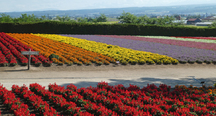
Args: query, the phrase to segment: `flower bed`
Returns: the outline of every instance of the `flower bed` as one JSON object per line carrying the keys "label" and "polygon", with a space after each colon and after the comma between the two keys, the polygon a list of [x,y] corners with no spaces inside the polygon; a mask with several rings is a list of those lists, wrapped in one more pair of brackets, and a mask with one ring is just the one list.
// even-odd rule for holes
{"label": "flower bed", "polygon": [[189,37],[175,36],[170,36],[172,37],[186,39],[199,39],[212,40],[216,40],[216,38],[214,37]]}
{"label": "flower bed", "polygon": [[[171,92],[171,87],[164,84],[162,84],[158,87],[153,84],[149,85],[145,87],[141,88],[135,85],[130,85],[129,87],[125,87],[120,84],[115,86],[111,86],[105,82],[101,82],[95,87],[91,87],[77,89],[77,87],[72,84],[68,85],[66,89],[63,87],[59,86],[54,83],[49,85],[49,90],[36,83],[30,84],[30,90],[25,86],[20,87],[16,85],[12,85],[12,92],[7,90],[1,85],[0,88],[0,98],[4,99],[4,104],[17,115],[35,115],[34,111],[30,114],[27,105],[20,101],[14,94],[15,93],[27,103],[31,104],[40,115],[70,115],[86,116],[101,115],[106,116],[111,115],[118,116],[116,115],[125,116],[139,116],[137,115],[146,116],[192,116],[196,115],[201,116],[215,116],[216,106],[216,90],[211,87],[205,88],[197,88],[192,86],[188,87],[182,86],[176,86]],[[208,88],[212,88],[211,90]],[[59,114],[61,110],[61,114]]]}
{"label": "flower bed", "polygon": [[114,62],[116,61],[112,58],[90,51],[84,50],[84,49],[69,45],[61,42],[55,41],[45,38],[29,34],[13,34],[9,33],[7,34],[13,37],[23,43],[30,46],[34,49],[38,51],[40,51],[40,53],[46,57],[49,57],[54,62],[60,65],[61,65],[64,63],[71,65],[74,63],[80,65],[84,64],[89,65],[90,65],[93,63],[95,63],[99,65],[104,64],[109,64]]}
{"label": "flower bed", "polygon": [[[0,51],[0,66],[7,66],[8,65],[8,61],[6,59],[4,54]],[[0,45],[1,47],[1,43]]]}
{"label": "flower bed", "polygon": [[175,37],[171,36],[172,37],[166,36],[136,36],[139,37],[151,38],[158,39],[165,39],[172,40],[183,41],[196,42],[211,43],[216,43],[216,39],[215,41],[216,38],[202,37],[204,38],[194,38],[190,37],[192,38],[188,37],[183,38],[179,37]]}
{"label": "flower bed", "polygon": [[[94,64],[98,65],[114,63],[117,61],[124,65],[129,64],[135,65],[136,64],[165,64],[192,63],[190,64],[197,63],[201,64],[204,63],[208,64],[212,63],[216,64],[216,53],[215,49],[216,43],[207,43],[197,42],[191,41],[197,39],[192,39],[189,41],[185,41],[175,40],[173,39],[178,39],[185,40],[184,38],[168,37],[162,37],[158,36],[154,37],[121,36],[113,35],[63,35],[35,34],[29,34],[1,33],[2,37],[0,42],[1,50],[0,57],[2,58],[0,62],[0,66],[15,65],[17,64],[16,59],[25,61],[22,65],[26,65],[26,56],[20,55],[20,51],[25,51],[29,49],[27,48],[32,48],[32,50],[40,51],[41,56],[32,56],[32,61],[34,64],[39,66],[41,62],[47,64],[49,67],[51,64],[50,60],[59,65],[67,64],[69,66],[73,64],[82,65],[89,65]],[[208,40],[211,41],[216,41],[214,40]]]}
{"label": "flower bed", "polygon": [[3,99],[3,104],[6,105],[7,109],[8,109],[13,112],[15,116],[35,116],[35,114],[30,114],[29,110],[27,105],[21,102],[20,99],[15,97],[14,93],[13,93],[10,91],[9,91],[1,85],[0,88],[0,98]]}
{"label": "flower bed", "polygon": [[[21,51],[28,51],[30,48],[33,52],[34,50],[32,48],[25,45],[20,42],[9,36],[4,33],[0,33],[1,38],[0,39],[0,43],[1,41],[3,46],[6,45],[5,48],[8,48],[13,54],[14,55],[16,56],[21,63],[21,65],[27,65],[28,61],[28,60],[25,56],[21,54]],[[31,57],[31,61],[34,65],[39,66],[40,66],[42,62],[46,65],[50,65],[51,64],[49,60],[43,56],[41,55],[32,55]],[[16,65],[18,63],[16,62],[12,65]]]}
{"label": "flower bed", "polygon": [[150,38],[145,37],[127,36],[107,35],[101,35],[102,38],[99,37],[95,38],[91,38],[91,35],[72,35],[70,36],[87,38],[91,40],[92,39],[95,41],[106,42],[110,44],[110,43],[121,46],[138,50],[147,51],[160,54],[169,56],[179,60],[180,63],[196,63],[194,62],[201,63],[216,63],[216,51],[212,51],[216,49],[216,44],[211,43],[207,43],[182,41],[168,39]]}
{"label": "flower bed", "polygon": [[104,55],[114,58],[114,59],[119,61],[123,64],[129,64],[127,63],[134,64],[138,64],[136,63],[143,64],[147,63],[150,64],[155,64],[153,63],[162,64],[177,64],[178,62],[178,60],[172,58],[164,55],[161,55],[149,52],[139,51],[126,48],[124,48],[114,45],[109,45],[105,43],[99,43],[94,41],[90,41],[83,39],[68,37],[58,35],[44,34],[34,34],[36,35],[59,41],[67,43],[72,45],[75,46],[91,51],[103,54]]}
{"label": "flower bed", "polygon": [[12,91],[18,95],[19,95],[27,101],[27,103],[29,103],[34,107],[36,111],[38,111],[41,116],[43,115],[44,116],[55,116],[59,115],[57,111],[53,108],[49,106],[47,102],[42,100],[41,98],[42,97],[35,94],[31,91],[29,91],[27,87],[23,86],[24,87],[20,87],[17,85],[13,85],[12,87]]}

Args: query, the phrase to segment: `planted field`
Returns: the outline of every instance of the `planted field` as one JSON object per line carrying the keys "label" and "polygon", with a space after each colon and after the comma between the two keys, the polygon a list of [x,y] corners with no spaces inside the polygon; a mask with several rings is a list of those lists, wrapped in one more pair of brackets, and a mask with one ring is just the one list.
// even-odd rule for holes
{"label": "planted field", "polygon": [[67,88],[59,86],[55,84],[50,84],[48,90],[44,87],[36,83],[30,84],[29,89],[25,86],[20,87],[16,85],[12,85],[12,90],[10,91],[4,88],[2,84],[0,87],[0,101],[1,107],[0,109],[1,115],[29,115],[27,116],[36,115],[41,115],[39,116],[48,115],[64,115],[64,116],[68,115],[73,116],[77,115],[84,116],[100,116],[98,115],[107,116],[111,115],[118,116],[162,116],[192,116],[196,115],[201,116],[215,116],[216,106],[216,100],[215,93],[216,89],[212,89],[212,87],[204,88],[189,87],[181,86],[177,86],[171,90],[170,86],[162,84],[158,87],[153,84],[149,85],[145,87],[141,88],[135,85],[130,85],[129,87],[125,87],[121,84],[113,86],[108,85],[108,83],[104,82],[100,82],[96,87],[92,87],[82,88],[78,89],[75,85],[71,84],[67,86]]}
{"label": "planted field", "polygon": [[141,65],[146,64],[171,64],[198,63],[200,64],[205,63],[209,64],[212,63],[216,63],[216,38],[212,37],[177,37],[155,36],[128,36],[106,35],[65,35],[43,34],[29,34],[7,33],[0,33],[0,58],[1,56],[0,65],[3,66],[14,66],[18,64],[23,65],[23,66],[27,65],[28,59],[27,61],[28,56],[21,55],[21,51],[28,51],[30,47],[31,51],[39,51],[40,55],[31,56],[31,64],[38,66],[42,65],[46,66],[50,66],[54,63],[60,65],[65,64],[69,66],[73,65],[105,65],[114,64],[118,61],[124,65],[130,64],[134,65],[137,64]]}

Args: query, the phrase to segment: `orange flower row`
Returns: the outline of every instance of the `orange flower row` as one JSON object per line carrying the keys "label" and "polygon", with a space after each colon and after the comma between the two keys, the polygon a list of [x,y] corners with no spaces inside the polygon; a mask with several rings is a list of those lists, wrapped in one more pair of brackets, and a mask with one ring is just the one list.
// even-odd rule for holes
{"label": "orange flower row", "polygon": [[195,91],[204,93],[202,92],[208,92],[208,94],[216,94],[216,88],[211,87],[213,86],[205,87],[206,86],[200,87],[195,87],[197,86],[194,87],[191,85],[188,87],[184,85],[179,85],[181,86],[177,85],[174,87],[177,89],[181,89]]}
{"label": "orange flower row", "polygon": [[75,63],[79,65],[85,64],[89,65],[93,63],[100,64],[109,64],[110,62],[114,62],[116,61],[112,58],[105,56],[101,54],[86,50],[64,43],[56,41],[50,39],[37,36],[30,34],[23,34],[11,33],[7,33],[7,34],[25,44],[32,47],[34,50],[38,51],[43,55],[48,58],[51,54],[54,54],[59,56],[59,58],[52,58],[52,61],[59,64],[66,63],[69,65]]}

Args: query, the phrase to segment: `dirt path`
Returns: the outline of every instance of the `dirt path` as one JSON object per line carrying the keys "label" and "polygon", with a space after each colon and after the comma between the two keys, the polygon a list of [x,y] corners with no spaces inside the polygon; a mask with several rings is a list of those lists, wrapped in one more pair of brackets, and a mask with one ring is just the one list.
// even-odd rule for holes
{"label": "dirt path", "polygon": [[32,66],[28,72],[27,67],[22,67],[18,66],[14,67],[0,67],[0,83],[8,89],[10,89],[13,84],[21,85],[25,84],[27,86],[32,83],[39,83],[47,88],[48,84],[56,82],[57,85],[66,86],[71,83],[74,83],[78,88],[91,86],[95,87],[98,82],[105,81],[111,85],[122,84],[127,87],[131,84],[140,86],[141,87],[146,86],[153,83],[158,86],[161,84],[166,84],[172,87],[176,85],[185,85],[187,86],[192,85],[200,87],[202,85],[193,79],[195,78],[201,81],[205,81],[205,86],[213,86],[214,83],[216,83],[216,65],[210,64],[209,65],[205,64],[181,64],[177,65],[130,65],[124,66],[120,65],[118,66],[112,65],[104,66],[106,65],[98,66],[67,66],[37,67]]}

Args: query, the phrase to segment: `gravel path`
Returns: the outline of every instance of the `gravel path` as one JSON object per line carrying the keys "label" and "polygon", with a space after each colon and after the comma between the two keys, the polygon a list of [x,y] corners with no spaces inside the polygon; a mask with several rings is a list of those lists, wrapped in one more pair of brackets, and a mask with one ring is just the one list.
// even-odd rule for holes
{"label": "gravel path", "polygon": [[153,83],[158,86],[161,84],[166,84],[172,87],[176,85],[185,85],[187,86],[192,85],[200,87],[202,85],[193,79],[195,78],[201,81],[205,81],[205,86],[213,86],[214,83],[216,83],[216,65],[210,64],[209,65],[205,64],[180,64],[178,65],[130,65],[124,66],[120,65],[116,66],[115,65],[111,65],[93,66],[95,65],[87,66],[57,66],[53,65],[52,67],[37,67],[31,66],[31,70],[27,71],[27,67],[15,66],[17,67],[0,67],[0,83],[5,87],[10,90],[12,85],[15,84],[22,86],[24,84],[27,86],[32,83],[38,83],[47,88],[48,84],[55,83],[62,86],[66,86],[71,83],[74,83],[78,88],[91,86],[95,87],[98,82],[105,81],[111,85],[122,84],[127,87],[131,84],[133,85],[137,85],[140,87],[146,86]]}

